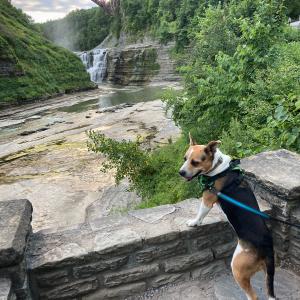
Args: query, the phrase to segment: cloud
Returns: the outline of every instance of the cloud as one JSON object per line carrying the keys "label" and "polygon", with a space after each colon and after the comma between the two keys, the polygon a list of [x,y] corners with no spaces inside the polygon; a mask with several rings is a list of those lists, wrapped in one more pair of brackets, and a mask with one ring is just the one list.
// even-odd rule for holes
{"label": "cloud", "polygon": [[26,1],[22,0],[12,0],[12,4],[19,8],[20,8],[33,18],[37,22],[44,22],[51,19],[51,20],[61,18],[63,17],[72,10],[77,9],[85,9],[96,6],[91,0],[30,0]]}

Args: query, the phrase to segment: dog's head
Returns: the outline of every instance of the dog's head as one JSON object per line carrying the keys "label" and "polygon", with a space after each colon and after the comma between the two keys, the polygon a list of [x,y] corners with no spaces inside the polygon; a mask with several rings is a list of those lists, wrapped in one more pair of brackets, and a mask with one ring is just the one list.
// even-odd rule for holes
{"label": "dog's head", "polygon": [[179,172],[180,175],[189,181],[198,175],[207,173],[212,167],[213,161],[218,145],[222,142],[218,141],[212,141],[205,145],[198,145],[192,137],[190,133],[189,135],[190,141],[190,145],[184,157],[184,162]]}

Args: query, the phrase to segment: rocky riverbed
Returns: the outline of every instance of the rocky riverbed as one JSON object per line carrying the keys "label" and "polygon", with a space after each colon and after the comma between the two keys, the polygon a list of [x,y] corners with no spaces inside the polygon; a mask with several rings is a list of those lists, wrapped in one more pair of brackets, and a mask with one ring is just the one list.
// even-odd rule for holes
{"label": "rocky riverbed", "polygon": [[[126,192],[126,182],[117,188],[114,184],[113,172],[104,174],[99,171],[101,163],[105,160],[103,156],[89,152],[86,145],[87,138],[86,131],[92,129],[103,133],[118,140],[125,139],[134,140],[139,133],[147,142],[149,146],[154,147],[167,143],[170,138],[175,139],[179,134],[179,130],[164,112],[163,104],[159,99],[163,90],[169,86],[134,87],[122,89],[110,86],[103,86],[97,90],[59,97],[39,103],[30,104],[21,107],[8,109],[0,112],[0,190],[1,200],[18,199],[26,198],[32,202],[34,209],[32,226],[34,231],[52,227],[61,227],[81,223],[87,218],[99,217],[118,212],[136,205],[139,199],[135,194]],[[173,87],[178,88],[173,82]]]}

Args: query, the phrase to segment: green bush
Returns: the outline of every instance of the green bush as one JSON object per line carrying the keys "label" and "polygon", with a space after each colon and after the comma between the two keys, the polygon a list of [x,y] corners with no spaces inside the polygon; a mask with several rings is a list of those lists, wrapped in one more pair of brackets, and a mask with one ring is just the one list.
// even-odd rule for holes
{"label": "green bush", "polygon": [[112,169],[115,170],[115,175],[116,183],[119,183],[123,178],[128,178],[132,188],[138,191],[144,201],[140,207],[150,207],[170,203],[175,203],[187,197],[194,197],[198,196],[199,192],[195,183],[189,184],[179,176],[178,171],[183,162],[183,154],[187,145],[187,140],[182,138],[175,142],[164,147],[150,152],[140,149],[143,141],[139,138],[134,142],[124,140],[119,142],[106,137],[102,134],[91,131],[88,134],[89,138],[88,147],[91,151],[104,154],[108,161],[101,166],[101,171],[105,172]]}

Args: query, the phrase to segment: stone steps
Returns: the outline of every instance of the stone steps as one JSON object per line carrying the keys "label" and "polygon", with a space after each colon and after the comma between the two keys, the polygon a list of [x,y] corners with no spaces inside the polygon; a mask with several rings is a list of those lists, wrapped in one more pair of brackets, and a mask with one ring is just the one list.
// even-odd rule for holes
{"label": "stone steps", "polygon": [[[239,287],[235,282],[230,271],[213,279],[193,280],[176,284],[177,285],[171,285],[154,290],[150,290],[143,294],[126,299],[128,300],[145,300],[149,299],[154,300],[247,300],[247,298]],[[275,277],[275,291],[277,300],[300,300],[300,277],[289,271],[277,267]],[[265,287],[264,274],[261,272],[255,275],[252,279],[252,283],[253,287],[257,293],[259,300],[267,300],[265,293]]]}

